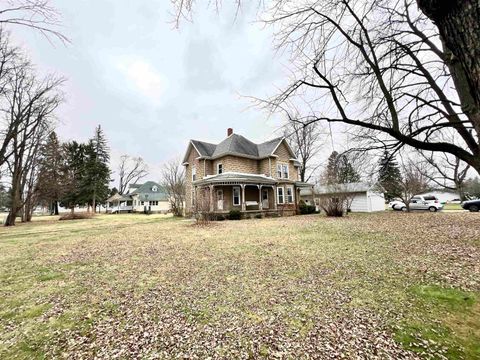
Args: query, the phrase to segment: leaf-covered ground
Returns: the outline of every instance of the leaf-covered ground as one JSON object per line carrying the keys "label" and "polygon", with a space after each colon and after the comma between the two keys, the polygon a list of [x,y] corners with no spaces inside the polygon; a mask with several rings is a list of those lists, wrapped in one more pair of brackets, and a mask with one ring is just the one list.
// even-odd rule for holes
{"label": "leaf-covered ground", "polygon": [[0,231],[0,358],[141,359],[188,358],[285,358],[328,359],[347,358],[382,359],[451,358],[480,359],[480,215],[472,213],[414,213],[385,212],[381,214],[355,214],[342,219],[330,219],[316,215],[285,218],[218,222],[206,227],[197,227],[189,222],[156,215],[104,215],[88,220],[62,222],[45,220]]}

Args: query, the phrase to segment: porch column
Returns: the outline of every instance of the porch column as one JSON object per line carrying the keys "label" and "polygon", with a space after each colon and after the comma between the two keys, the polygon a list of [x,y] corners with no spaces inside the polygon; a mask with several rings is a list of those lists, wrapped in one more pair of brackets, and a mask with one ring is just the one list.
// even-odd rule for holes
{"label": "porch column", "polygon": [[262,197],[262,185],[260,185],[258,186],[259,190],[259,210],[261,211],[263,210]]}
{"label": "porch column", "polygon": [[245,195],[245,184],[241,184],[242,194],[241,203],[241,207],[242,211],[245,211],[246,210]]}
{"label": "porch column", "polygon": [[277,210],[277,186],[275,185],[274,184],[273,189],[274,195],[273,193],[274,201],[274,210]]}
{"label": "porch column", "polygon": [[214,189],[214,185],[210,185],[209,187],[209,191],[210,207],[210,212],[213,212],[214,210],[214,195],[213,197]]}

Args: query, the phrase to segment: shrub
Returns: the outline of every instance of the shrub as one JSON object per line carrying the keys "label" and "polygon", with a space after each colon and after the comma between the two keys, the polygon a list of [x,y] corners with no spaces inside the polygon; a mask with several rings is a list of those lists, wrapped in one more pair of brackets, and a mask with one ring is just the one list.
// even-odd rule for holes
{"label": "shrub", "polygon": [[241,212],[238,210],[230,210],[228,218],[230,219],[228,220],[240,220],[241,218]]}
{"label": "shrub", "polygon": [[93,216],[93,214],[88,212],[79,212],[77,213],[68,213],[63,215],[58,219],[61,220],[70,220],[87,219],[91,219]]}
{"label": "shrub", "polygon": [[223,221],[227,218],[225,216],[221,214],[217,214],[215,218],[216,221]]}
{"label": "shrub", "polygon": [[310,205],[300,202],[299,206],[299,210],[300,214],[311,214],[315,213],[316,209],[317,208],[313,205]]}
{"label": "shrub", "polygon": [[262,219],[263,218],[262,214],[256,214],[255,217],[257,219]]}

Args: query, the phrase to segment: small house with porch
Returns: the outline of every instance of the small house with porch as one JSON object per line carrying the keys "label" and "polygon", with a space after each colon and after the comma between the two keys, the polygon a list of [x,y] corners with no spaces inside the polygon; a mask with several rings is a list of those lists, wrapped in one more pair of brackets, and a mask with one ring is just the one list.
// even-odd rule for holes
{"label": "small house with porch", "polygon": [[251,141],[241,135],[235,133],[229,128],[225,139],[217,144],[196,140],[190,140],[183,161],[186,171],[186,214],[192,214],[201,206],[207,206],[210,212],[217,214],[224,214],[236,209],[245,215],[294,215],[297,211],[300,189],[312,185],[304,183],[299,180],[300,163],[284,137],[279,137],[269,141],[258,144]]}
{"label": "small house with porch", "polygon": [[130,184],[127,194],[115,194],[108,199],[107,200],[107,213],[134,212],[163,213],[170,212],[170,204],[169,197],[163,186],[153,181],[148,181],[142,184]]}

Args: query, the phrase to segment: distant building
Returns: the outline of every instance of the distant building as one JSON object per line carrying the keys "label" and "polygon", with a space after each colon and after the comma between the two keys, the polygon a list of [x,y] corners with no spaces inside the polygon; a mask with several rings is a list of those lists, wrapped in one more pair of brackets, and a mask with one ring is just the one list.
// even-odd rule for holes
{"label": "distant building", "polygon": [[436,197],[440,202],[440,203],[444,203],[454,201],[458,201],[462,200],[458,192],[442,190],[431,190],[433,191],[423,193],[418,195],[424,196],[427,195],[432,195]]}
{"label": "distant building", "polygon": [[142,212],[165,213],[170,212],[170,203],[168,194],[163,186],[153,181],[148,181],[142,184],[130,184],[127,194],[116,194],[107,199],[107,213],[134,212]]}
{"label": "distant building", "polygon": [[368,212],[385,211],[385,199],[383,190],[377,185],[364,182],[353,183],[339,184],[327,186],[319,186],[317,185],[311,188],[305,188],[300,190],[300,197],[308,204],[313,204],[313,202],[319,211],[320,198],[325,197],[335,198],[340,194],[348,196],[351,202],[349,207],[352,212]]}

